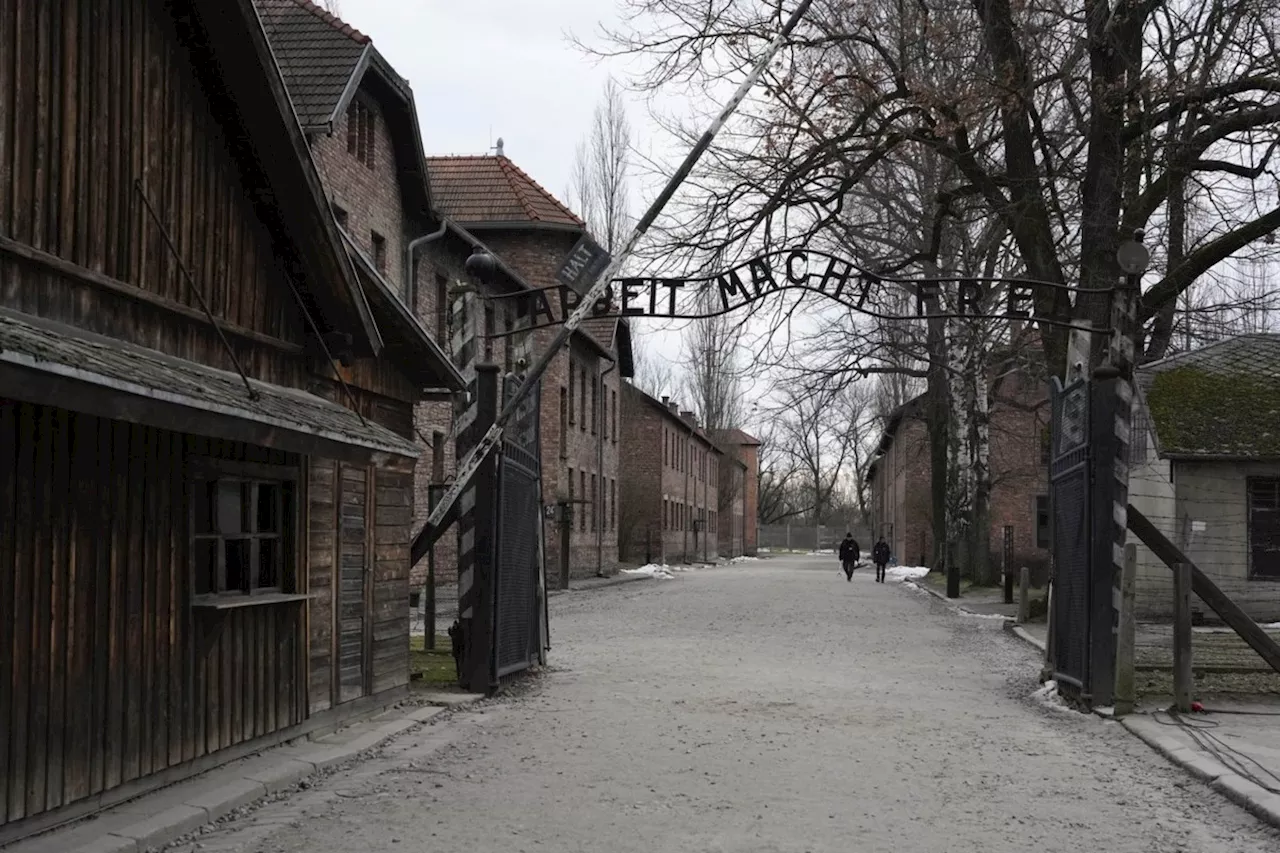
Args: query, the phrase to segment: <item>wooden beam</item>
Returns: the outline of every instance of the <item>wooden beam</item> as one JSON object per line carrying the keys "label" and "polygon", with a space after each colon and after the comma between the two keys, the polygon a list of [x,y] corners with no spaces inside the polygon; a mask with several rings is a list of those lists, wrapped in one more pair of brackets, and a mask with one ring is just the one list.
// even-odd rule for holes
{"label": "wooden beam", "polygon": [[1191,576],[1190,565],[1184,561],[1174,564],[1174,635],[1173,640],[1175,705],[1178,713],[1190,713],[1193,683],[1192,658],[1191,593]]}
{"label": "wooden beam", "polygon": [[1127,508],[1128,528],[1163,562],[1171,568],[1180,563],[1186,563],[1190,568],[1193,592],[1202,599],[1205,603],[1276,671],[1280,673],[1280,645],[1252,619],[1138,510],[1130,503]]}
{"label": "wooden beam", "polygon": [[[23,243],[0,234],[0,255],[7,255],[43,268],[62,277],[121,297],[131,302],[141,303],[196,322],[202,328],[212,329],[205,314],[199,309],[190,307]],[[279,351],[295,354],[303,353],[303,347],[229,322],[220,317],[219,324],[223,331],[232,336],[268,346]]]}

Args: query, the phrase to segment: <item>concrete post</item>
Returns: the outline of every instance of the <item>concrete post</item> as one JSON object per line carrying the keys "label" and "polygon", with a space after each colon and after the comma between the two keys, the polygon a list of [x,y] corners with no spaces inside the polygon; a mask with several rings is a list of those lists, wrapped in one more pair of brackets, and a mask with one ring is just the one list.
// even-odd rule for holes
{"label": "concrete post", "polygon": [[1019,595],[1017,619],[1017,624],[1024,624],[1029,621],[1030,596],[1030,572],[1029,568],[1024,566],[1019,569]]}
{"label": "concrete post", "polygon": [[1117,633],[1114,699],[1114,713],[1118,716],[1132,713],[1136,702],[1134,674],[1135,624],[1136,544],[1126,543],[1120,589],[1120,598]]}

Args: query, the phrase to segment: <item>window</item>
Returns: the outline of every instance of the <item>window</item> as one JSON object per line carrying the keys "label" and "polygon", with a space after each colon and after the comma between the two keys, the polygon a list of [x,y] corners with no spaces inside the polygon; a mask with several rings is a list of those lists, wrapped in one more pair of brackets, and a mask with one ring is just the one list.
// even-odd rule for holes
{"label": "window", "polygon": [[194,588],[195,595],[244,595],[266,592],[281,592],[289,585],[293,554],[294,486],[293,482],[233,476],[196,479],[193,489],[192,515]]}
{"label": "window", "polygon": [[[585,471],[579,471],[580,483],[580,493],[585,500],[587,493],[587,475]],[[583,511],[580,516],[580,524],[579,529],[584,532],[587,528],[587,512]]]}
{"label": "window", "polygon": [[585,367],[579,366],[580,394],[579,404],[582,410],[580,413],[581,416],[579,420],[581,429],[584,433],[587,428],[587,419],[585,409],[587,402],[587,376]]}
{"label": "window", "polygon": [[337,205],[333,205],[333,209],[335,220],[338,225],[341,229],[346,230],[348,226],[348,212],[343,208]]}
{"label": "window", "polygon": [[593,376],[591,382],[591,434],[596,436],[598,427],[598,384],[597,377]]}
{"label": "window", "polygon": [[568,396],[569,392],[567,388],[562,386],[560,390],[560,427],[559,434],[560,454],[561,458],[567,458],[568,450],[568,429],[567,420],[569,409]]}
{"label": "window", "polygon": [[607,441],[609,437],[610,430],[609,423],[609,400],[607,391],[602,384],[601,393],[601,400],[603,411],[601,425],[602,438]]}
{"label": "window", "polygon": [[1035,497],[1035,525],[1036,547],[1042,549],[1048,549],[1050,545],[1050,519],[1049,498],[1045,494]]}
{"label": "window", "polygon": [[387,274],[387,253],[386,240],[383,236],[376,232],[371,232],[371,243],[373,259],[375,267],[379,274],[385,277]]}
{"label": "window", "polygon": [[432,478],[433,482],[440,483],[444,483],[445,441],[445,433],[437,430],[433,431],[432,446]]}
{"label": "window", "polygon": [[610,531],[616,530],[617,516],[617,478],[610,480],[611,509],[610,514]]}
{"label": "window", "polygon": [[437,340],[443,344],[446,342],[448,321],[448,278],[443,273],[437,272],[435,276],[435,288],[436,298],[435,313]]}
{"label": "window", "polygon": [[1249,580],[1280,581],[1280,478],[1251,477],[1246,480],[1247,498],[1249,557]]}
{"label": "window", "polygon": [[669,507],[668,502],[665,498],[662,502],[662,526],[663,530],[667,530],[669,527]]}
{"label": "window", "polygon": [[572,425],[576,423],[575,396],[576,390],[575,376],[576,366],[571,359],[569,362],[569,384],[568,382],[569,394],[568,398],[569,412],[568,423]]}
{"label": "window", "polygon": [[592,514],[591,523],[591,530],[594,532],[598,531],[600,522],[600,516],[599,505],[597,502],[597,484],[598,476],[592,473],[591,480],[591,510]]}
{"label": "window", "polygon": [[573,512],[575,508],[573,503],[575,494],[575,487],[574,470],[571,466],[568,470],[568,490],[569,512]]}
{"label": "window", "polygon": [[347,116],[347,152],[371,170],[375,165],[374,142],[374,125],[375,119],[373,110],[370,106],[359,99],[353,99],[348,107]]}
{"label": "window", "polygon": [[611,394],[612,422],[612,441],[616,444],[618,440],[618,411],[617,392],[615,389]]}

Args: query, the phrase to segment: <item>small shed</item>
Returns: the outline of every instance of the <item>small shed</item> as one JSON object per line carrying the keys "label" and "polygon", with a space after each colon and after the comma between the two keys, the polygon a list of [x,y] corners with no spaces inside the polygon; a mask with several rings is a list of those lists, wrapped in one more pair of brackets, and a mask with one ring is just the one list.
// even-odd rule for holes
{"label": "small shed", "polygon": [[[1143,366],[1138,372],[1131,457],[1131,501],[1254,619],[1265,622],[1280,620],[1280,334],[1250,334],[1227,339]],[[1156,557],[1139,544],[1139,569],[1136,607],[1140,617],[1161,618],[1173,613],[1172,573]]]}

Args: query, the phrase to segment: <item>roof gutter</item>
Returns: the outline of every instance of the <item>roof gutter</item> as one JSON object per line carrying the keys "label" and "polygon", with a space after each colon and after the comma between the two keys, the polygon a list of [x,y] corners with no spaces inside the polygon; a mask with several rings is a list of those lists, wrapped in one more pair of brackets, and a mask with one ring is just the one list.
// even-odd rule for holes
{"label": "roof gutter", "polygon": [[416,304],[416,283],[413,273],[413,264],[415,253],[419,247],[435,241],[441,238],[448,232],[448,221],[441,217],[441,225],[437,231],[415,238],[408,243],[405,250],[404,271],[406,283],[405,292],[409,297],[410,304]]}

